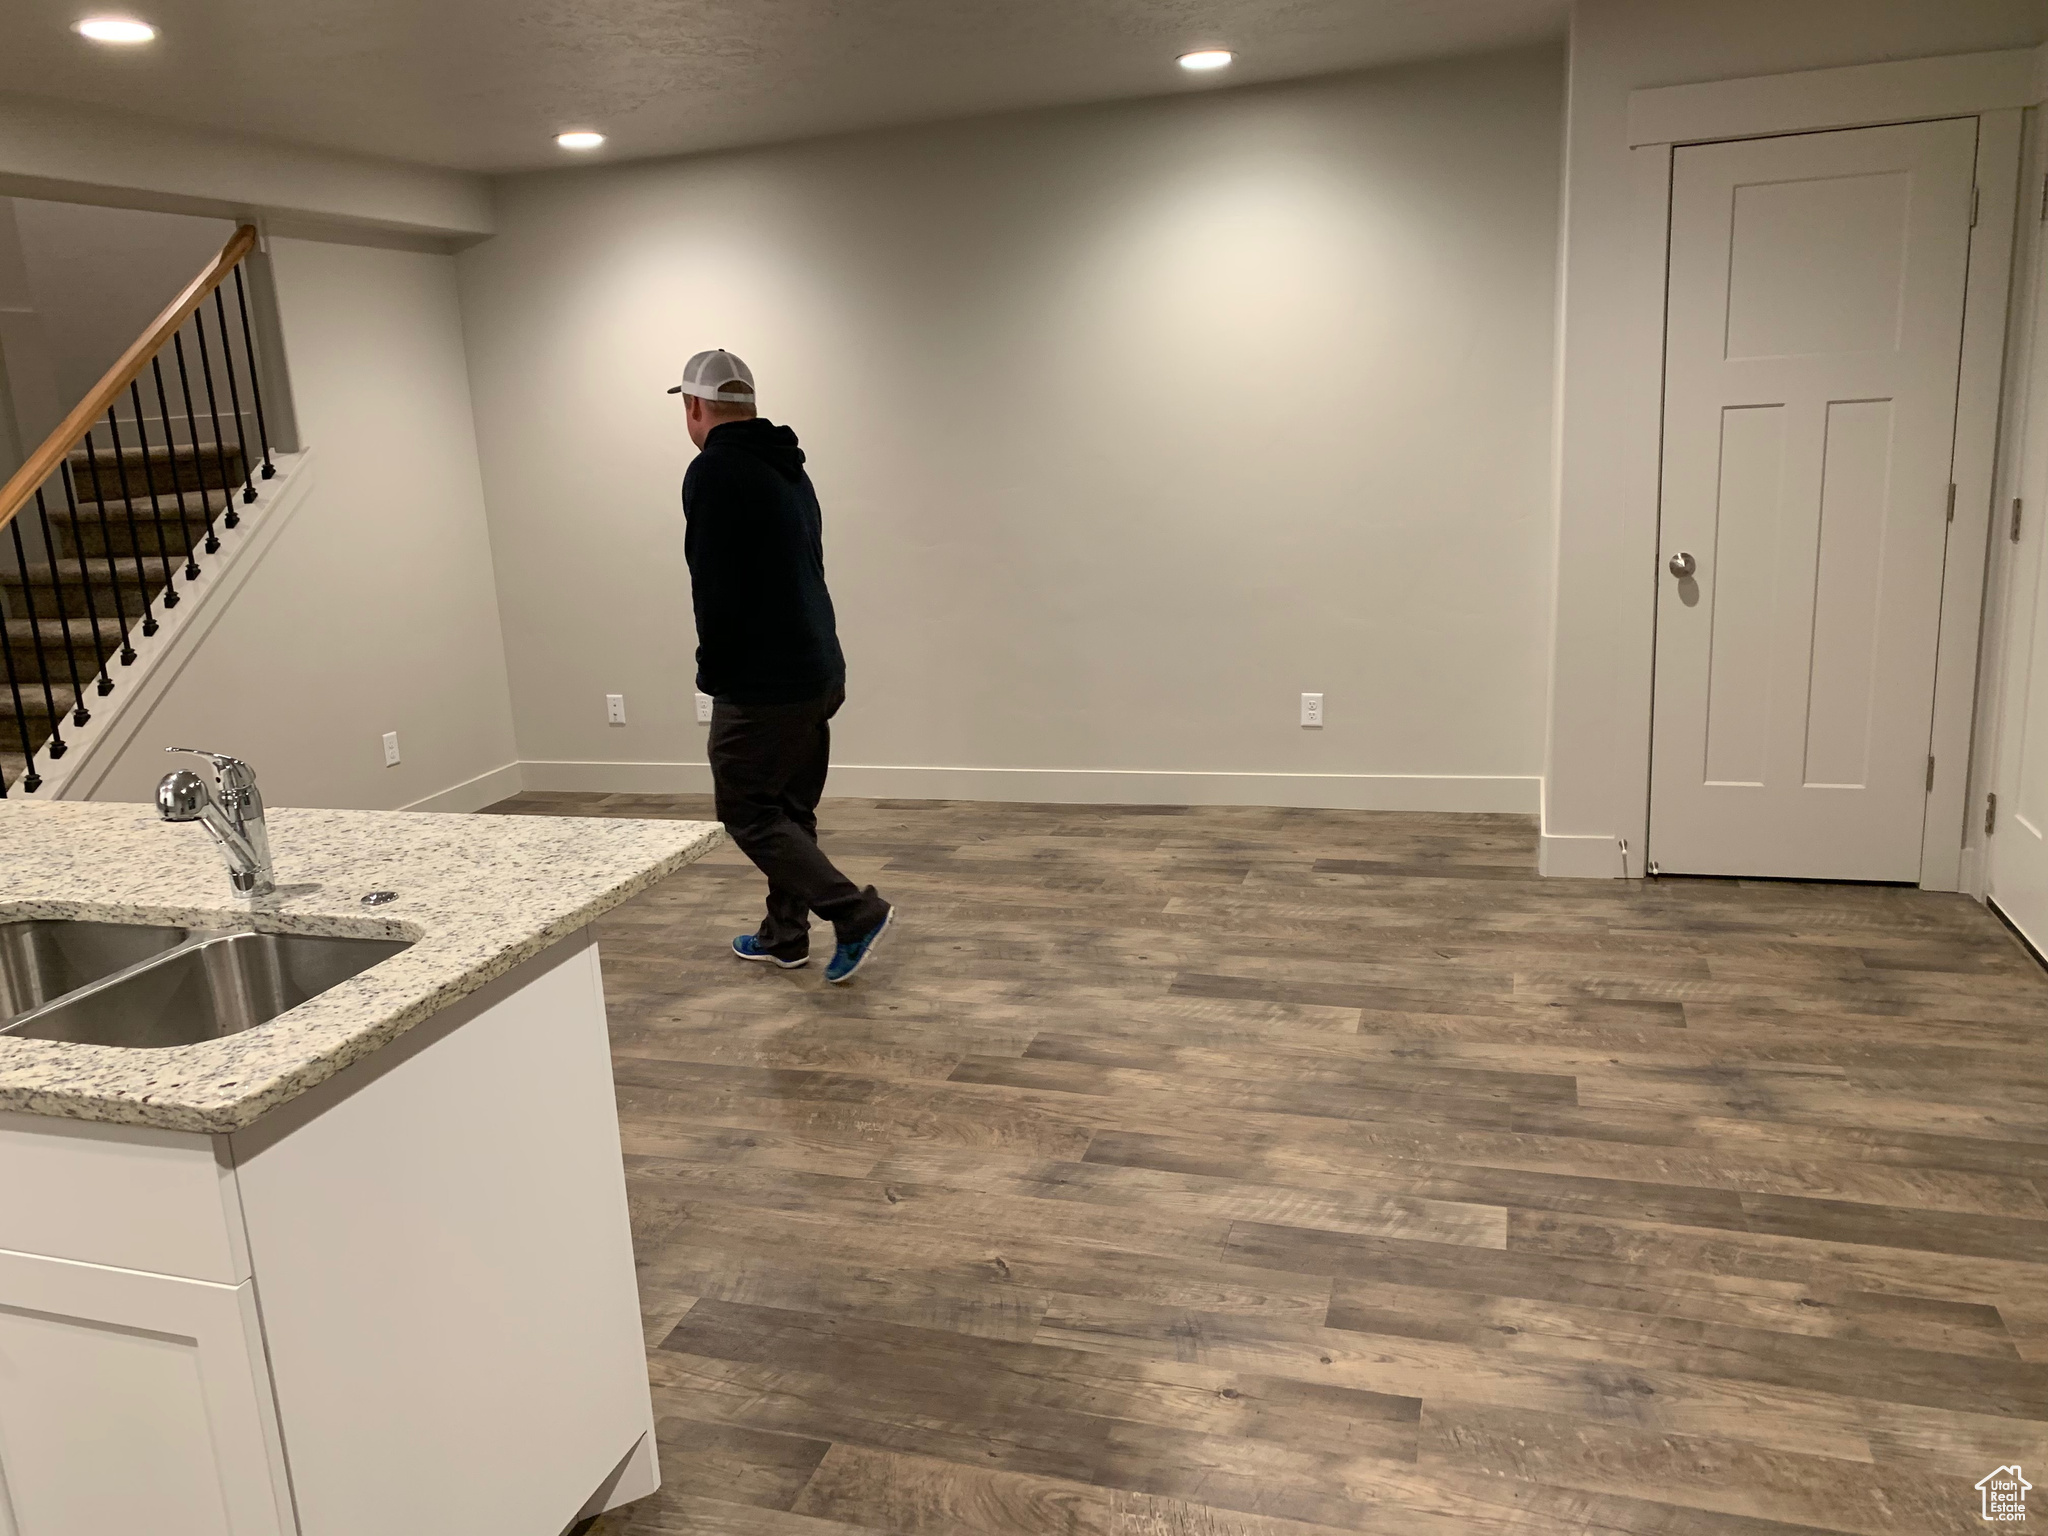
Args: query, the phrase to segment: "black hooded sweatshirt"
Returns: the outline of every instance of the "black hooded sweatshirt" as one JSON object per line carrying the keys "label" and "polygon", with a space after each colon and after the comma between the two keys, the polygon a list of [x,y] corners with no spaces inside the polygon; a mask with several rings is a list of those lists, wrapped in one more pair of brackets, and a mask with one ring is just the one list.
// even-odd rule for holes
{"label": "black hooded sweatshirt", "polygon": [[844,684],[845,666],[823,570],[821,510],[793,430],[755,417],[713,427],[683,480],[686,546],[698,640],[697,688],[719,699],[741,705],[794,703],[817,698]]}

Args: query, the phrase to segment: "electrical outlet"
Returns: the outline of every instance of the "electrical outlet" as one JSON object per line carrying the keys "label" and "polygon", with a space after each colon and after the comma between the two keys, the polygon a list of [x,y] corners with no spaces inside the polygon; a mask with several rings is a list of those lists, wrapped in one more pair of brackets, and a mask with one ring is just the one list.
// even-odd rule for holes
{"label": "electrical outlet", "polygon": [[695,716],[697,723],[706,724],[711,723],[713,712],[713,696],[698,691],[695,695]]}
{"label": "electrical outlet", "polygon": [[625,702],[622,694],[607,694],[606,699],[606,715],[608,724],[616,726],[626,724]]}
{"label": "electrical outlet", "polygon": [[397,766],[401,761],[398,733],[394,731],[383,734],[382,741],[384,761],[386,766]]}
{"label": "electrical outlet", "polygon": [[1300,724],[1306,728],[1320,728],[1324,722],[1323,712],[1324,694],[1319,693],[1303,693],[1301,697]]}

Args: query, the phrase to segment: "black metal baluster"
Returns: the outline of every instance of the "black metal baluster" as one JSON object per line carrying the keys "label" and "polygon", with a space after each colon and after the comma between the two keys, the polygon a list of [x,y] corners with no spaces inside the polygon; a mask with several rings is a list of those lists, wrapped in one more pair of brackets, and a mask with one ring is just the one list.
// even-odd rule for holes
{"label": "black metal baluster", "polygon": [[201,573],[194,557],[193,540],[186,507],[186,501],[175,441],[175,434],[168,415],[168,404],[159,351],[151,363],[173,492],[177,502],[177,515],[184,555],[184,576],[188,582],[197,579]]}
{"label": "black metal baluster", "polygon": [[143,611],[142,633],[146,638],[156,634],[159,626],[154,613],[154,605],[148,590],[149,581],[144,569],[135,522],[135,509],[125,462],[125,454],[114,409],[109,407],[107,418],[121,492],[131,558],[140,591]]}
{"label": "black metal baluster", "polygon": [[253,404],[255,409],[263,458],[261,477],[267,480],[274,477],[275,471],[267,435],[267,426],[260,391],[260,375],[255,356],[243,277],[242,263],[238,263],[234,270],[234,274]]}
{"label": "black metal baluster", "polygon": [[[38,668],[51,733],[45,748],[46,756],[53,761],[64,756],[68,748],[61,735],[62,712],[56,708],[49,667],[39,618],[32,600],[24,603],[32,648]],[[25,546],[20,533],[20,519],[18,515],[8,525],[24,593],[28,592],[29,572]],[[24,752],[30,749],[24,734]]]}
{"label": "black metal baluster", "polygon": [[[173,342],[185,410],[193,446],[195,475],[198,481],[205,524],[205,551],[210,554],[219,552],[220,544],[213,524],[215,512],[208,493],[206,479],[206,460],[197,433],[198,423],[190,387],[188,369],[182,345],[182,333],[174,333]],[[218,455],[217,441],[213,450]],[[218,435],[216,423],[215,434],[216,440]]]}
{"label": "black metal baluster", "polygon": [[[98,466],[97,453],[92,434],[88,431],[84,440],[93,481],[98,519],[102,532],[103,552],[116,609],[121,638],[120,657],[122,666],[133,665],[136,655],[132,645],[111,533],[107,520],[104,497],[106,488]],[[111,692],[113,686],[102,662],[101,695]],[[81,569],[90,601],[91,581],[81,552]]]}
{"label": "black metal baluster", "polygon": [[[79,531],[81,512],[75,493],[73,475],[68,460],[60,469],[71,520],[72,538],[78,543],[81,586],[94,636],[94,650],[99,672],[95,691],[103,697],[111,693],[115,687],[106,665],[106,656],[91,576]],[[52,552],[53,580],[57,560]],[[125,620],[121,627],[125,647]]]}
{"label": "black metal baluster", "polygon": [[[43,490],[39,486],[36,493],[37,513],[49,567],[54,600],[74,698],[72,716],[75,726],[82,727],[89,722],[91,715],[85,704],[85,689],[78,670],[67,602],[57,560],[57,546],[53,537]],[[95,658],[99,654],[96,618],[94,624]]]}
{"label": "black metal baluster", "polygon": [[[25,793],[33,793],[40,788],[41,780],[34,770],[34,760],[30,746],[27,719],[14,660],[11,638],[4,623],[0,623],[0,668],[4,668],[11,697],[18,736],[27,764],[21,784]],[[4,774],[0,774],[0,798],[6,795],[6,787]]]}
{"label": "black metal baluster", "polygon": [[[224,448],[217,408],[217,399],[203,321],[205,313],[202,308],[194,313],[193,322],[199,351],[213,434],[216,473],[221,482],[221,489],[227,489],[224,461]],[[226,502],[224,525],[231,529],[238,526],[239,516],[231,491]]]}
{"label": "black metal baluster", "polygon": [[164,526],[162,510],[156,486],[156,477],[147,434],[142,399],[137,381],[131,381],[131,401],[136,417],[136,431],[152,513],[152,522],[158,547],[156,552],[164,584],[161,595],[162,605],[167,611],[179,603]]}
{"label": "black metal baluster", "polygon": [[236,373],[232,357],[232,345],[227,328],[224,304],[219,288],[215,287],[214,294],[224,366],[227,376],[238,443],[241,452],[245,483],[242,497],[245,503],[253,503],[257,498],[252,465],[248,451],[239,398]]}

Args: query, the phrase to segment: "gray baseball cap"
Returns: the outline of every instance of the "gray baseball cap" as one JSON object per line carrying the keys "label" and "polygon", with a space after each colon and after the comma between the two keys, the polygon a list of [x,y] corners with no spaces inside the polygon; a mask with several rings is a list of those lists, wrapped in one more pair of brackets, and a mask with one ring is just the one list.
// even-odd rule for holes
{"label": "gray baseball cap", "polygon": [[[710,400],[737,403],[755,403],[754,379],[750,369],[739,357],[722,349],[714,349],[694,354],[685,365],[682,382],[666,391],[671,394],[686,394]],[[721,388],[734,383],[744,384],[744,391]]]}

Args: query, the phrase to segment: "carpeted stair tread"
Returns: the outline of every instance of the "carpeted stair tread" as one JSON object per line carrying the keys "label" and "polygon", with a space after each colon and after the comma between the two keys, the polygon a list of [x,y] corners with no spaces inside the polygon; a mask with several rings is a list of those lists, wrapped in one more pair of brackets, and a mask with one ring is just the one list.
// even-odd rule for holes
{"label": "carpeted stair tread", "polygon": [[25,725],[28,749],[40,749],[50,735],[53,718],[62,726],[66,724],[74,698],[68,686],[60,688],[53,683],[50,698],[46,700],[40,683],[32,687],[24,681],[20,690],[20,715],[16,714],[14,697],[4,684],[0,684],[0,751],[22,752]]}
{"label": "carpeted stair tread", "polygon": [[[70,505],[48,508],[48,517],[53,530],[79,523],[97,526],[103,511],[110,523],[124,515],[127,504],[117,494],[104,502],[90,499],[80,501],[75,511]],[[205,489],[186,487],[182,493],[187,517],[195,523],[203,519],[209,510],[217,517],[231,505],[241,507],[241,486],[237,484],[226,488],[212,487]],[[179,493],[160,489],[157,504],[166,520],[175,517],[179,503]],[[139,492],[131,499],[138,520],[154,516],[155,512],[146,493]],[[37,515],[32,507],[23,515],[31,520]]]}
{"label": "carpeted stair tread", "polygon": [[[66,646],[62,630],[53,620],[44,619],[41,649],[37,649],[35,636],[26,620],[8,621],[0,630],[4,631],[16,677],[24,688],[38,688],[46,672],[54,686],[60,682],[68,688],[73,675],[89,687],[104,660],[116,657],[120,645],[119,627],[112,619],[103,619],[96,630],[88,618],[78,617],[71,620],[70,645]],[[5,687],[4,677],[0,677],[0,689]]]}
{"label": "carpeted stair tread", "polygon": [[[138,576],[135,558],[125,550],[111,560],[99,555],[83,558],[68,555],[55,561],[27,562],[25,569],[27,587],[46,588],[59,584],[71,588],[89,583],[96,588],[107,588],[117,583],[127,590],[146,584],[153,592],[163,586],[162,561],[153,553],[144,551]],[[0,567],[0,587],[19,591],[24,584],[24,569],[10,561]],[[173,573],[181,569],[182,559],[170,561]]]}
{"label": "carpeted stair tread", "polygon": [[[60,718],[68,713],[76,699],[67,681],[61,685],[53,679],[50,686],[50,698],[46,701],[41,682],[24,679],[20,681],[22,712],[32,724],[39,722],[46,724],[53,713]],[[0,727],[12,723],[14,704],[12,695],[4,681],[0,681]]]}
{"label": "carpeted stair tread", "polygon": [[146,462],[142,450],[130,445],[117,456],[108,448],[99,449],[95,458],[75,449],[68,461],[76,494],[81,498],[117,500],[122,498],[122,471],[126,472],[129,495],[146,499],[149,479],[153,472],[160,495],[177,483],[188,487],[238,485],[244,481],[242,452],[235,446],[227,446],[217,450],[209,445],[199,449],[151,447]]}
{"label": "carpeted stair tread", "polygon": [[96,626],[91,618],[78,614],[62,622],[56,617],[38,619],[33,625],[27,618],[7,620],[2,626],[18,660],[33,656],[36,637],[35,630],[40,627],[42,643],[46,652],[61,653],[67,632],[72,647],[82,653],[97,646],[102,652],[119,644],[121,633],[119,625],[112,616],[101,616]]}
{"label": "carpeted stair tread", "polygon": [[[118,503],[109,509],[104,527],[97,513],[98,503],[89,503],[75,517],[69,512],[50,518],[50,529],[63,556],[102,558],[110,546],[118,560],[132,558],[129,523]],[[164,551],[182,560],[188,544],[196,551],[203,552],[209,521],[205,510],[189,496],[182,522],[175,501],[164,507],[159,517],[146,503],[135,510],[132,533],[135,547],[147,558]],[[221,528],[220,509],[216,508],[213,521],[216,532]]]}

